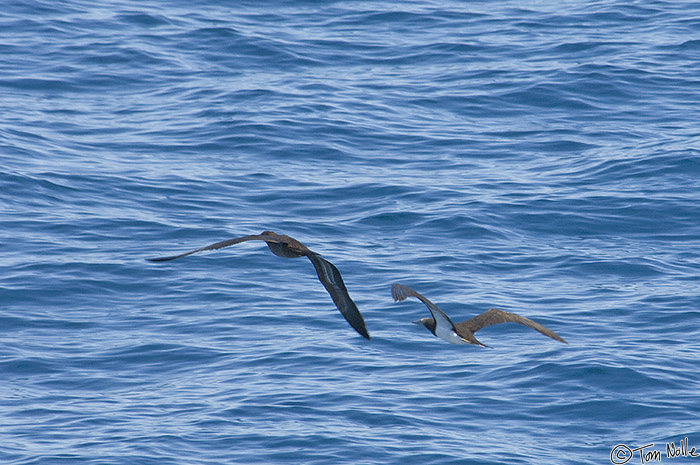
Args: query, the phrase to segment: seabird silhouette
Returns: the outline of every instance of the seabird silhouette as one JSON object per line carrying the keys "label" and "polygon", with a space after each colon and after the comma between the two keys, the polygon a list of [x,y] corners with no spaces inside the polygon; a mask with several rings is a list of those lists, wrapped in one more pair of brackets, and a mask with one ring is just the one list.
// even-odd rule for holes
{"label": "seabird silhouette", "polygon": [[485,327],[496,324],[510,322],[518,323],[529,327],[547,336],[563,343],[568,343],[555,333],[542,325],[520,315],[493,308],[468,320],[455,324],[443,311],[428,299],[409,287],[395,283],[392,287],[392,296],[395,301],[402,301],[409,297],[415,297],[424,303],[432,314],[433,318],[423,318],[413,323],[423,326],[436,336],[454,344],[466,344],[466,343],[488,347],[475,338],[474,333]]}
{"label": "seabird silhouette", "polygon": [[187,256],[202,251],[219,249],[243,242],[255,240],[265,241],[269,248],[275,255],[288,258],[307,257],[313,265],[320,281],[332,298],[338,309],[351,326],[366,339],[370,339],[364,320],[356,305],[351,299],[345,286],[341,275],[337,268],[318,254],[312,251],[300,242],[289,236],[277,234],[271,231],[265,231],[258,235],[249,235],[219,242],[177,255],[159,258],[147,259],[153,262],[169,261]]}

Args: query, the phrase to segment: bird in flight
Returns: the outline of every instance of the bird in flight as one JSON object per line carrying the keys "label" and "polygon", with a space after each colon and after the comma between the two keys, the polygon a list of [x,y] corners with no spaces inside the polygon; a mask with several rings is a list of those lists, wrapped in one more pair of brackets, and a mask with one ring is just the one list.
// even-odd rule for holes
{"label": "bird in flight", "polygon": [[538,323],[519,315],[494,308],[463,322],[455,323],[438,307],[428,299],[409,287],[395,283],[392,287],[392,296],[395,301],[402,301],[409,297],[415,297],[424,303],[432,314],[432,318],[423,318],[413,323],[423,326],[436,336],[448,342],[455,344],[473,344],[488,347],[475,338],[474,333],[485,327],[496,324],[510,322],[518,323],[529,327],[547,336],[563,343],[568,343],[553,331]]}
{"label": "bird in flight", "polygon": [[361,335],[366,339],[370,339],[364,320],[356,305],[350,297],[339,271],[334,265],[317,254],[295,239],[289,236],[277,234],[271,231],[265,231],[258,235],[250,235],[218,242],[210,245],[186,252],[178,255],[148,259],[153,262],[159,262],[172,260],[184,257],[201,251],[214,250],[226,247],[243,242],[257,240],[265,242],[274,255],[288,258],[307,257],[315,268],[318,278],[332,298],[338,309],[350,325]]}

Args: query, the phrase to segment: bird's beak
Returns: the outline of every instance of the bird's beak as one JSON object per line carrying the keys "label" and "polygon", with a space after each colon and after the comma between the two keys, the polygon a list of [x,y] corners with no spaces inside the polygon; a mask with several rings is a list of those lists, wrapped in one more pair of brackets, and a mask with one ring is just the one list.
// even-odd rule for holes
{"label": "bird's beak", "polygon": [[411,322],[414,324],[421,325],[422,325],[422,322],[419,320]]}

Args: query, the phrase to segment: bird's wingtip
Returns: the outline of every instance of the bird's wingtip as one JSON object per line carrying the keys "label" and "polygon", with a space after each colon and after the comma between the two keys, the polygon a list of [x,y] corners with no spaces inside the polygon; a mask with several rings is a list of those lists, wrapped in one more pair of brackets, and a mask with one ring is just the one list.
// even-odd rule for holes
{"label": "bird's wingtip", "polygon": [[174,260],[191,254],[194,252],[188,252],[183,254],[168,256],[162,257],[146,258],[147,261],[154,262],[161,262]]}
{"label": "bird's wingtip", "polygon": [[[365,325],[364,320],[365,319],[361,319],[359,323],[356,321],[352,321],[352,323],[349,319],[348,321],[356,332],[366,339],[369,340],[371,339],[370,335]],[[358,310],[359,317],[361,318],[361,313],[360,315]]]}
{"label": "bird's wingtip", "polygon": [[408,289],[406,286],[396,283],[392,283],[392,297],[396,302],[405,300],[409,295]]}

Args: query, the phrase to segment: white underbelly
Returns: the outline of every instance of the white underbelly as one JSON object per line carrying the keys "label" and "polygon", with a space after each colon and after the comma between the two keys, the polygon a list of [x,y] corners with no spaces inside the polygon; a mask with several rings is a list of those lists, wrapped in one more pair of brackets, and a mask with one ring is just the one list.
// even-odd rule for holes
{"label": "white underbelly", "polygon": [[454,344],[466,344],[470,343],[466,341],[453,331],[450,330],[441,331],[437,332],[437,336],[448,342]]}

